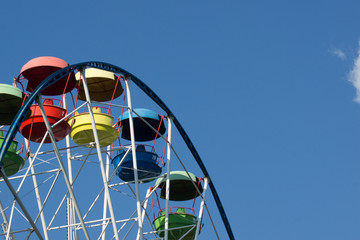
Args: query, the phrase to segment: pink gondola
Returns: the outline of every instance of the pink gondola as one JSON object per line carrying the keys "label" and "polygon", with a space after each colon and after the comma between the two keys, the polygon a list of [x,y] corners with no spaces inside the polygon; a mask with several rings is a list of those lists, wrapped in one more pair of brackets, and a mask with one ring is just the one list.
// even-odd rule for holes
{"label": "pink gondola", "polygon": [[[24,78],[28,79],[28,84],[26,90],[32,93],[38,85],[49,76],[58,70],[68,66],[69,64],[65,61],[61,59],[54,57],[44,56],[46,57],[41,57],[35,58],[26,63],[21,69],[21,73]],[[76,81],[74,73],[72,73],[64,77],[41,92],[44,95],[60,95],[64,93],[68,92],[74,89],[76,84]]]}

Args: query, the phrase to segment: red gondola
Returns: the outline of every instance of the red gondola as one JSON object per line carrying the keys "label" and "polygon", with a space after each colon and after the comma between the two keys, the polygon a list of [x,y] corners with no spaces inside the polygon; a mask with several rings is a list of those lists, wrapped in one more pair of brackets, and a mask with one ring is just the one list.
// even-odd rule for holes
{"label": "red gondola", "polygon": [[[33,104],[30,108],[32,112],[30,118],[22,123],[19,130],[22,135],[29,140],[35,142],[41,142],[47,130],[44,120],[41,113],[40,108],[37,104]],[[54,105],[54,104],[52,99],[46,99],[43,104],[45,112],[50,123],[52,125],[56,123],[63,118],[66,114],[66,109]],[[71,129],[70,125],[68,123],[65,119],[52,128],[56,141],[59,141],[65,138],[69,133]],[[49,144],[51,141],[49,136],[47,136],[44,142]]]}

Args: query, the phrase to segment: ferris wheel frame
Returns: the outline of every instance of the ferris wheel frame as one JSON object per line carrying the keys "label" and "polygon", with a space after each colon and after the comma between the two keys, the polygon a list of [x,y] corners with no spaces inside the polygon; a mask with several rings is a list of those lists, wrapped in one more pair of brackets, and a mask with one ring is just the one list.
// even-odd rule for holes
{"label": "ferris wheel frame", "polygon": [[[124,75],[126,80],[131,80],[161,108],[164,110],[175,126],[192,154],[205,177],[209,179],[209,186],[213,196],[220,215],[230,240],[234,240],[235,239],[228,219],[213,182],[201,158],[191,140],[179,121],[173,113],[153,90],[137,77],[129,72],[121,68],[114,65],[102,62],[91,61],[71,65],[57,71],[48,77],[30,94],[17,114],[9,128],[2,145],[0,148],[0,166],[7,151],[21,124],[25,119],[32,105],[40,95],[41,91],[45,89],[59,80],[76,70],[80,71],[88,67],[100,69]],[[17,195],[14,189],[10,189],[12,188],[5,175],[3,168],[1,168],[1,174],[6,182],[15,199],[24,212],[27,216],[26,210]],[[33,225],[35,233],[40,234],[37,230]]]}

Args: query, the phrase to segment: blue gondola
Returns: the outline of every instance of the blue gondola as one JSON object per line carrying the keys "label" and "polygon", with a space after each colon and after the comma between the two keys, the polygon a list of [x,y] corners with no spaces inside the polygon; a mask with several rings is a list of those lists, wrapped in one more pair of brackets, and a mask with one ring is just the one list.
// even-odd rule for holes
{"label": "blue gondola", "polygon": [[[166,130],[164,123],[159,115],[155,111],[141,108],[133,109],[138,114],[132,113],[133,118],[134,128],[135,141],[151,141],[160,136],[144,122],[141,118],[147,121],[147,123],[157,130],[162,134],[164,134]],[[118,120],[123,127],[122,134],[122,139],[130,140],[129,112],[130,111],[126,111],[123,115],[121,120],[120,116]]]}
{"label": "blue gondola", "polygon": [[[138,177],[139,181],[144,183],[149,182],[153,180],[161,174],[162,168],[157,164],[159,156],[155,153],[147,151],[146,150],[144,145],[138,145],[136,148],[136,154],[138,173]],[[118,169],[117,174],[122,181],[135,181],[133,165],[132,152],[130,151],[123,161]],[[120,150],[118,155],[111,161],[115,169],[117,167],[124,156],[127,150]]]}

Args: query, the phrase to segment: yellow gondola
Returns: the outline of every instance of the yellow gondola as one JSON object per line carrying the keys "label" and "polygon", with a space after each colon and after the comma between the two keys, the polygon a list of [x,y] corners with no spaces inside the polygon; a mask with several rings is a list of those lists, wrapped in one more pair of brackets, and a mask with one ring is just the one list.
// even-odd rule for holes
{"label": "yellow gondola", "polygon": [[[89,112],[81,113],[75,112],[73,117],[68,120],[68,122],[72,127],[70,134],[70,136],[75,143],[79,145],[88,144],[95,141],[92,125]],[[97,133],[99,137],[100,146],[103,147],[107,146],[113,143],[119,136],[119,132],[113,126],[113,121],[114,117],[110,115],[102,113],[100,107],[94,107],[92,108],[95,120]]]}
{"label": "yellow gondola", "polygon": [[[95,101],[104,102],[118,97],[122,94],[123,90],[122,86],[120,82],[114,73],[107,71],[99,69],[93,68],[88,68],[84,70],[87,83],[88,89],[89,87],[90,98]],[[78,99],[86,101],[86,97],[81,79],[80,71],[75,76],[77,81],[78,95]]]}

